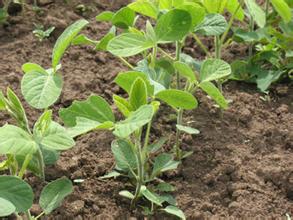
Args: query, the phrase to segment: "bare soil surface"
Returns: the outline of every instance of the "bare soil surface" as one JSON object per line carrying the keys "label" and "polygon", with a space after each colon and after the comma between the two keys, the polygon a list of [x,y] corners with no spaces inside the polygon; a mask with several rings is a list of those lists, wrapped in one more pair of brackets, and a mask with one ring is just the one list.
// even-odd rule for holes
{"label": "bare soil surface", "polygon": [[[184,211],[188,219],[227,219],[238,218],[285,219],[286,214],[293,215],[293,88],[288,84],[279,84],[272,89],[269,101],[263,99],[264,95],[257,92],[254,85],[229,81],[224,87],[225,96],[232,101],[229,109],[225,111],[223,121],[219,118],[217,110],[205,94],[197,93],[200,104],[198,109],[186,113],[184,120],[201,131],[200,135],[194,136],[186,135],[182,139],[184,149],[194,151],[193,155],[184,160],[178,171],[167,173],[163,178],[177,187],[175,194],[179,207]],[[110,4],[111,0],[83,1],[71,1],[68,5],[61,1],[42,1],[41,7],[43,12],[40,16],[28,8],[24,11],[9,18],[10,24],[0,28],[0,88],[3,92],[8,86],[14,89],[20,97],[20,80],[22,76],[21,66],[26,62],[35,62],[49,68],[52,48],[59,34],[71,23],[82,16],[75,9],[78,4],[84,4],[88,9],[83,16],[92,22],[84,32],[95,39],[101,38],[110,28],[109,24],[95,22],[94,16],[105,9],[119,9],[126,0]],[[65,201],[48,219],[126,219],[133,218],[144,219],[140,210],[130,211],[129,202],[118,195],[119,191],[127,187],[127,182],[122,179],[100,181],[99,177],[110,171],[114,163],[110,147],[112,135],[106,132],[95,132],[79,138],[74,148],[62,154],[60,159],[55,166],[46,169],[47,181],[66,176],[71,179],[84,179],[85,181],[74,186],[74,192]],[[71,47],[62,60],[62,72],[65,82],[62,95],[54,107],[56,119],[59,108],[69,106],[73,100],[85,99],[92,93],[102,96],[111,102],[112,93],[124,93],[112,81],[119,72],[128,69],[108,53],[95,51],[88,47]],[[170,140],[165,148],[170,149],[175,130],[175,121],[167,114],[173,114],[172,110],[164,107],[152,129],[152,139],[167,136]],[[32,35],[33,23],[57,27],[49,39],[42,42]],[[225,59],[246,55],[245,48],[235,47],[225,53]],[[197,59],[202,57],[202,53],[191,41],[184,50]],[[34,188],[37,196],[44,184],[37,178],[29,174],[27,178]],[[40,113],[25,105],[29,118],[34,122]],[[6,114],[0,113],[0,126],[11,121]],[[39,208],[36,204],[33,208],[33,214],[39,214]],[[171,219],[171,217],[159,215],[153,219]]]}

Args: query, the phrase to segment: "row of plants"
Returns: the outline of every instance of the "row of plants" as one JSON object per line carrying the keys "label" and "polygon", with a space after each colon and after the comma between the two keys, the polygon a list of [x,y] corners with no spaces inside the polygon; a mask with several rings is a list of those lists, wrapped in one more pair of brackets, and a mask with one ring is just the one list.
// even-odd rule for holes
{"label": "row of plants", "polygon": [[[282,77],[290,76],[291,42],[293,35],[289,34],[292,26],[291,1],[279,0],[266,1],[265,10],[253,0],[137,0],[116,12],[104,11],[96,17],[97,21],[110,22],[113,26],[101,40],[94,40],[78,33],[89,23],[85,20],[80,20],[68,27],[56,42],[53,51],[51,69],[45,69],[38,64],[27,63],[22,66],[24,74],[21,84],[21,91],[26,102],[34,108],[44,110],[32,129],[21,103],[13,91],[8,88],[6,96],[0,94],[0,110],[7,111],[16,122],[17,126],[7,124],[0,128],[0,154],[5,155],[6,160],[0,164],[0,169],[8,169],[10,176],[0,176],[30,189],[23,179],[25,172],[30,171],[41,178],[45,179],[44,166],[53,164],[58,160],[59,152],[74,147],[74,138],[95,130],[107,130],[115,135],[111,147],[116,163],[115,169],[100,179],[110,178],[127,177],[133,188],[123,190],[118,194],[130,200],[131,208],[142,207],[144,215],[151,215],[157,212],[166,212],[185,220],[184,213],[178,207],[172,192],[176,189],[161,178],[164,172],[177,169],[183,159],[189,156],[192,152],[186,152],[181,149],[181,134],[197,135],[200,131],[190,126],[188,121],[184,120],[184,112],[198,108],[196,93],[199,89],[214,100],[220,111],[227,109],[229,104],[223,95],[222,84],[230,79],[247,81],[257,83],[259,89],[266,92],[270,84]],[[71,45],[89,45],[98,50],[110,52],[128,67],[129,71],[118,73],[114,82],[125,91],[125,96],[113,95],[113,103],[123,117],[116,117],[109,103],[100,96],[93,94],[87,100],[75,101],[67,108],[60,109],[59,116],[63,122],[63,126],[52,120],[52,112],[50,108],[58,99],[62,91],[61,59],[65,51]],[[152,135],[152,125],[156,122],[157,114],[163,102],[176,112],[177,122],[174,126],[176,133],[173,142],[174,148],[169,152],[163,149],[168,138]],[[44,211],[39,216],[50,213],[73,188],[69,179],[62,178],[51,183],[45,187],[40,199],[40,205]],[[30,203],[23,199],[13,200],[16,195],[25,197],[22,192],[14,189],[0,197],[4,204],[0,210],[0,216],[24,212],[31,219],[29,208],[32,203],[32,196],[28,196]],[[248,45],[249,51],[246,60],[236,60],[230,65],[221,59],[223,50],[235,43]],[[197,60],[182,52],[187,38],[192,38],[206,54],[205,60]],[[215,50],[211,51],[203,44],[202,37],[213,38]],[[5,185],[5,181],[0,180],[0,191],[7,191],[11,183]],[[127,57],[136,56],[138,60],[134,65],[128,62]],[[229,13],[228,22],[224,16],[225,12]],[[46,210],[45,201],[50,210]],[[23,201],[26,208],[20,206]]]}

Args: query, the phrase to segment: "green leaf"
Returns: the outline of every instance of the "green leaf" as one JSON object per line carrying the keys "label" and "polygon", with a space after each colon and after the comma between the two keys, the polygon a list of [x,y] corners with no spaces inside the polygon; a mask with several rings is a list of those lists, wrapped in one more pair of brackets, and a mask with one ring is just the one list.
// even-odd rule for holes
{"label": "green leaf", "polygon": [[128,7],[124,7],[117,11],[112,18],[112,23],[117,27],[124,29],[129,29],[127,28],[133,26],[133,25],[135,18],[135,12],[129,8]]}
{"label": "green leaf", "polygon": [[198,130],[191,127],[185,126],[184,126],[177,124],[176,127],[177,129],[186,133],[191,134],[198,134],[201,132]]}
{"label": "green leaf", "polygon": [[6,125],[0,128],[0,154],[7,154],[22,155],[26,155],[35,153],[37,149],[37,145],[29,134],[25,131],[18,127],[11,125],[6,124]]}
{"label": "green leaf", "polygon": [[202,22],[204,18],[206,13],[204,8],[195,3],[191,2],[186,2],[183,4],[176,8],[179,9],[181,9],[186,11],[190,13],[192,20],[191,28],[193,29],[196,26]]}
{"label": "green leaf", "polygon": [[147,39],[151,41],[152,41],[155,45],[157,40],[155,31],[151,23],[149,23],[151,22],[147,20],[146,25],[146,31],[145,35]]}
{"label": "green leaf", "polygon": [[9,201],[5,199],[0,197],[0,217],[3,217],[8,216],[15,212],[16,211],[16,207]]}
{"label": "green leaf", "polygon": [[285,0],[270,0],[273,6],[278,13],[286,23],[290,22],[292,18],[292,13],[290,8],[286,2]]}
{"label": "green leaf", "polygon": [[63,201],[65,197],[72,193],[73,189],[73,188],[72,184],[70,180],[66,178],[61,178],[51,182],[45,186],[41,193],[39,201],[39,203],[45,214],[49,214],[50,213],[55,209],[60,206],[61,202]]}
{"label": "green leaf", "polygon": [[231,68],[229,64],[222,60],[218,59],[208,59],[204,61],[201,67],[200,76],[200,81],[203,82],[217,80],[227,76],[231,74]]}
{"label": "green leaf", "polygon": [[191,68],[190,67],[190,66],[185,63],[181,62],[177,61],[179,62],[175,62],[174,65],[175,69],[179,72],[179,74],[185,77],[191,82],[196,82],[197,80],[195,74]]}
{"label": "green leaf", "polygon": [[133,84],[131,88],[130,94],[129,101],[134,111],[135,110],[136,110],[143,105],[147,104],[147,89],[146,85],[143,80],[144,79],[138,78]]}
{"label": "green leaf", "polygon": [[163,183],[159,183],[156,187],[157,190],[163,192],[170,192],[175,191],[175,187],[168,183],[162,182]]}
{"label": "green leaf", "polygon": [[161,138],[157,141],[158,142],[153,143],[146,147],[148,148],[145,150],[149,153],[155,153],[165,144],[168,139],[169,138],[163,138],[165,137]]}
{"label": "green leaf", "polygon": [[134,200],[134,195],[130,192],[126,190],[123,190],[119,192],[119,195],[132,200],[133,198]]}
{"label": "green leaf", "polygon": [[266,22],[266,15],[262,8],[257,4],[255,0],[245,0],[245,3],[248,10],[250,14],[253,18],[257,25],[262,28],[265,26]]}
{"label": "green leaf", "polygon": [[259,89],[263,92],[267,91],[271,84],[279,79],[282,74],[284,74],[284,72],[280,70],[278,71],[261,71],[257,76],[256,82],[257,84],[258,89]]}
{"label": "green leaf", "polygon": [[[228,0],[226,6],[226,8],[232,15],[235,14],[235,18],[241,21],[243,21],[243,20],[245,17],[244,11],[240,4],[239,5],[239,0]],[[237,12],[235,11],[237,10]],[[236,12],[236,15],[235,13]]]}
{"label": "green leaf", "polygon": [[119,96],[115,95],[113,95],[113,100],[116,106],[125,117],[128,117],[129,116],[131,111],[133,111],[132,107],[129,102],[125,99]]}
{"label": "green leaf", "polygon": [[73,39],[71,44],[74,45],[91,45],[95,46],[100,42],[96,41],[95,41],[89,38],[85,35],[83,34],[81,34],[77,36]]}
{"label": "green leaf", "polygon": [[16,212],[22,212],[26,211],[31,208],[31,207],[33,203],[33,199],[34,195],[32,190],[29,184],[17,177],[13,176],[0,176],[0,192],[1,198],[6,200],[13,204],[16,209]]}
{"label": "green leaf", "polygon": [[218,36],[224,33],[226,30],[228,26],[226,19],[222,15],[218,14],[208,14],[200,24],[196,27],[194,31],[199,34],[205,35],[208,36]]}
{"label": "green leaf", "polygon": [[60,95],[62,90],[62,84],[63,84],[61,76],[58,74],[47,74],[40,72],[32,71],[25,74],[21,82],[21,87],[22,93],[26,101],[33,107],[38,109],[42,109],[46,108],[50,106],[55,102],[56,102]]}
{"label": "green leaf", "polygon": [[112,172],[106,174],[106,175],[99,177],[99,179],[103,180],[104,179],[115,178],[119,176],[121,176],[121,174],[119,172],[115,171],[110,171]]}
{"label": "green leaf", "polygon": [[0,91],[0,110],[5,110],[6,108],[5,98],[1,90]]}
{"label": "green leaf", "polygon": [[207,81],[205,82],[200,83],[200,88],[208,94],[221,108],[226,109],[228,108],[228,103],[223,95],[219,90],[213,83]]}
{"label": "green leaf", "polygon": [[66,109],[62,109],[59,111],[59,115],[63,121],[66,126],[71,127],[75,126],[77,118],[84,118],[88,119],[102,123],[108,121],[114,122],[115,120],[113,113],[110,106],[109,105],[103,98],[95,95],[91,95],[87,100],[83,101],[74,101],[72,105]]}
{"label": "green leaf", "polygon": [[106,51],[107,49],[108,44],[110,41],[111,40],[115,37],[116,31],[116,30],[115,26],[113,26],[108,33],[104,36],[103,37],[96,46],[97,51],[98,50],[101,50]]}
{"label": "green leaf", "polygon": [[122,72],[117,75],[114,81],[117,85],[118,85],[129,94],[130,94],[131,88],[134,82],[139,78],[143,80],[147,87],[149,97],[150,96],[152,96],[154,92],[154,88],[153,87],[150,83],[145,73],[136,71],[130,71],[126,72]]}
{"label": "green leaf", "polygon": [[179,90],[171,89],[167,89],[169,90],[163,90],[156,94],[156,98],[157,98],[165,102],[174,108],[180,108],[189,110],[192,109],[196,108],[198,105],[198,103],[195,97],[191,94],[187,92]]}
{"label": "green leaf", "polygon": [[46,148],[56,150],[65,150],[70,148],[74,146],[75,144],[74,140],[70,136],[62,126],[55,122],[52,122],[49,127],[45,132],[41,140],[41,145]]}
{"label": "green leaf", "polygon": [[103,12],[96,16],[96,21],[111,21],[114,15],[114,13],[110,11],[103,11]]}
{"label": "green leaf", "polygon": [[85,118],[81,117],[77,117],[76,120],[76,125],[73,127],[66,128],[66,131],[69,136],[73,138],[87,133],[93,130],[105,130],[113,128],[114,124],[112,121],[107,121],[102,123]]}
{"label": "green leaf", "polygon": [[134,33],[127,33],[118,36],[109,41],[107,48],[108,51],[117,56],[126,57],[135,55],[140,53],[154,46],[152,42],[146,39],[146,37],[140,34]]}
{"label": "green leaf", "polygon": [[186,218],[183,212],[181,212],[183,211],[174,206],[167,206],[167,207],[163,209],[166,213],[177,216],[178,217],[183,220],[187,219]]}
{"label": "green leaf", "polygon": [[174,161],[173,159],[173,155],[165,153],[162,153],[154,159],[154,165],[152,173],[152,178],[156,178],[155,177],[163,172],[170,170],[176,169],[180,163],[180,161]]}
{"label": "green leaf", "polygon": [[137,162],[136,155],[133,148],[132,144],[125,140],[119,139],[112,142],[111,150],[112,150],[116,163],[117,168],[120,170],[127,171],[125,172],[136,170],[137,168]]}
{"label": "green leaf", "polygon": [[53,49],[52,58],[52,65],[53,69],[55,69],[59,63],[65,51],[71,43],[72,41],[82,29],[83,28],[88,24],[88,21],[87,21],[83,19],[81,20],[79,20],[74,23],[67,28],[66,29],[58,39]]}
{"label": "green leaf", "polygon": [[33,71],[39,72],[45,74],[47,74],[47,72],[44,68],[37,64],[33,63],[26,63],[22,65],[22,70],[25,74],[26,73]]}
{"label": "green leaf", "polygon": [[52,120],[52,110],[46,110],[39,118],[35,124],[33,130],[33,134],[38,136],[42,136],[47,130],[51,124]]}
{"label": "green leaf", "polygon": [[141,192],[145,198],[147,198],[150,202],[154,203],[159,206],[162,206],[162,204],[164,201],[160,196],[155,193],[152,192],[147,189],[146,186],[142,186],[141,188]]}
{"label": "green leaf", "polygon": [[156,19],[159,12],[155,5],[151,2],[148,0],[138,0],[128,5],[128,7],[132,9],[134,11],[143,15]]}
{"label": "green leaf", "polygon": [[208,13],[217,13],[221,14],[223,13],[228,0],[203,0],[203,4],[206,9],[207,9]]}
{"label": "green leaf", "polygon": [[180,40],[187,35],[190,30],[192,21],[191,15],[186,11],[177,9],[173,9],[168,12],[160,17],[158,20],[157,24],[155,27],[155,32],[157,36],[158,43],[162,42],[175,41]]}
{"label": "green leaf", "polygon": [[153,112],[153,107],[150,105],[145,105],[143,106],[142,106],[137,110],[136,111],[131,113],[129,117],[125,120],[121,122],[115,124],[115,129],[113,133],[117,136],[121,138],[125,138],[143,126],[150,122],[153,116],[154,110]]}

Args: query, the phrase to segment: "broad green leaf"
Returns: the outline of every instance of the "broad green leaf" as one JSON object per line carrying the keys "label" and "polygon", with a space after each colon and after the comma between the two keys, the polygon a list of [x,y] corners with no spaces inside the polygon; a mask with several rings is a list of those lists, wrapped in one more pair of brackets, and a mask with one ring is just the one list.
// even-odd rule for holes
{"label": "broad green leaf", "polygon": [[257,32],[253,31],[254,32],[248,32],[244,30],[239,28],[238,30],[238,28],[234,31],[234,35],[233,37],[235,41],[240,42],[242,41],[247,42],[255,42],[259,40],[260,40],[260,38]]}
{"label": "broad green leaf", "polygon": [[176,9],[181,9],[186,11],[190,13],[192,20],[191,29],[195,28],[196,26],[202,22],[204,18],[206,13],[204,8],[200,6],[197,4],[190,2],[185,2],[187,3],[181,5]]}
{"label": "broad green leaf", "polygon": [[146,25],[146,31],[145,35],[147,39],[151,41],[152,41],[155,45],[157,40],[156,38],[156,34],[154,29],[151,23],[149,23],[151,22],[147,20]]}
{"label": "broad green leaf", "polygon": [[161,192],[171,192],[175,191],[175,187],[170,184],[165,182],[163,182],[159,183],[156,187],[156,191],[157,190]]}
{"label": "broad green leaf", "polygon": [[75,126],[77,118],[84,118],[88,119],[102,123],[108,121],[114,122],[115,120],[113,113],[110,106],[109,105],[103,98],[95,95],[91,95],[87,100],[83,101],[74,101],[72,105],[66,109],[62,109],[59,111],[59,115],[63,121],[66,126],[71,127]]}
{"label": "broad green leaf", "polygon": [[111,21],[114,15],[114,13],[110,11],[103,11],[103,12],[96,16],[96,20],[99,21]]}
{"label": "broad green leaf", "polygon": [[133,26],[133,25],[135,18],[135,12],[129,8],[128,7],[124,7],[117,11],[112,18],[112,23],[117,27],[124,29],[129,29],[127,28]]}
{"label": "broad green leaf", "polygon": [[261,7],[257,4],[255,0],[245,0],[245,3],[248,10],[250,14],[253,18],[257,25],[262,28],[265,26],[266,22],[266,17],[265,13]]}
{"label": "broad green leaf", "polygon": [[181,125],[177,124],[176,127],[177,129],[186,133],[191,134],[199,134],[200,132],[200,131],[191,127]]}
{"label": "broad green leaf", "polygon": [[3,217],[8,216],[15,212],[16,210],[16,206],[15,208],[14,204],[9,201],[5,199],[0,197],[0,217]]}
{"label": "broad green leaf", "polygon": [[0,176],[0,192],[1,198],[6,200],[13,204],[16,209],[16,212],[22,212],[26,211],[31,208],[31,207],[33,203],[33,199],[34,195],[32,190],[29,184],[17,177],[13,176]]}
{"label": "broad green leaf", "polygon": [[159,9],[162,9],[160,10],[165,9],[166,9],[170,10],[172,7],[172,0],[159,0]]}
{"label": "broad green leaf", "polygon": [[197,107],[198,103],[195,97],[191,94],[187,92],[179,90],[171,89],[167,89],[169,90],[163,90],[156,94],[156,98],[157,98],[165,102],[174,108],[180,108],[189,110]]}
{"label": "broad green leaf", "polygon": [[179,62],[175,62],[174,65],[175,69],[179,72],[179,74],[185,77],[191,82],[195,82],[197,81],[196,78],[195,74],[191,68],[185,63],[181,62],[177,61]]}
{"label": "broad green leaf", "polygon": [[183,211],[174,206],[167,206],[167,207],[163,209],[166,213],[174,215],[178,217],[183,220],[187,219],[186,218],[183,212],[181,212]]}
{"label": "broad green leaf", "polygon": [[173,159],[173,155],[165,153],[162,153],[154,159],[154,165],[151,177],[154,178],[158,175],[166,171],[176,169],[180,163],[180,161],[176,161]]}
{"label": "broad green leaf", "polygon": [[134,195],[130,192],[126,190],[123,190],[119,192],[119,195],[132,200],[133,198],[134,200]]}
{"label": "broad green leaf", "polygon": [[208,59],[206,60],[205,60],[201,67],[200,76],[200,81],[203,82],[217,80],[227,76],[231,74],[231,68],[229,64],[222,60],[218,59]]}
{"label": "broad green leaf", "polygon": [[205,8],[207,9],[208,13],[217,13],[222,14],[226,6],[228,0],[203,0],[202,2]]}
{"label": "broad green leaf", "polygon": [[117,85],[118,85],[129,94],[130,94],[132,84],[139,78],[140,78],[143,80],[147,87],[149,97],[150,96],[152,96],[154,92],[154,88],[153,87],[150,83],[148,79],[146,74],[142,72],[134,71],[130,71],[126,72],[122,72],[117,75],[114,81]]}
{"label": "broad green leaf", "polygon": [[146,85],[143,80],[144,79],[139,78],[137,79],[136,79],[131,88],[129,99],[129,101],[133,109],[133,110],[137,110],[140,107],[146,104],[147,104],[147,89]]}
{"label": "broad green leaf", "polygon": [[39,203],[43,211],[47,214],[51,213],[53,210],[60,206],[61,202],[63,201],[65,197],[72,193],[73,189],[73,188],[72,184],[70,180],[66,178],[61,178],[51,182],[45,186],[41,193],[39,201]]}
{"label": "broad green leaf", "polygon": [[72,127],[66,128],[66,131],[69,136],[73,138],[87,133],[93,130],[106,130],[111,128],[115,125],[114,124],[112,121],[108,121],[101,123],[100,122],[85,118],[81,117],[77,117],[76,120],[76,125]]}
{"label": "broad green leaf", "polygon": [[129,102],[125,99],[119,96],[115,95],[113,95],[113,100],[116,106],[125,117],[128,117],[129,116],[131,111],[133,111],[132,107]]}
{"label": "broad green leaf", "polygon": [[35,153],[37,149],[37,145],[30,135],[25,131],[18,127],[11,125],[6,124],[6,125],[0,128],[0,154],[7,154],[22,155],[26,155]]}
{"label": "broad green leaf", "polygon": [[113,133],[117,136],[121,138],[125,138],[127,137],[134,132],[145,125],[152,120],[153,114],[154,113],[153,108],[151,105],[145,105],[143,106],[142,106],[137,110],[136,111],[131,113],[129,117],[125,120],[115,124],[115,129]]}
{"label": "broad green leaf", "polygon": [[162,147],[166,142],[169,139],[165,138],[160,138],[158,141],[153,143],[146,147],[148,148],[144,149],[149,153],[155,153],[162,148]]}
{"label": "broad green leaf", "polygon": [[113,140],[111,148],[116,162],[116,165],[119,170],[128,171],[132,171],[137,169],[137,162],[136,155],[134,151],[134,148],[131,143],[125,140],[119,139],[114,141]]}
{"label": "broad green leaf", "polygon": [[160,17],[158,20],[157,24],[155,27],[155,32],[157,36],[157,39],[159,43],[161,42],[176,41],[180,40],[187,35],[190,30],[192,22],[192,19],[190,14],[186,11],[178,9],[173,9]]}
{"label": "broad green leaf", "polygon": [[178,7],[185,3],[185,0],[171,0],[172,2],[172,6],[174,7]]}
{"label": "broad green leaf", "polygon": [[152,42],[146,39],[146,37],[140,34],[134,33],[126,33],[116,37],[109,41],[107,48],[108,51],[117,56],[126,57],[135,55],[140,53],[154,46]]}
{"label": "broad green leaf", "polygon": [[33,71],[39,72],[45,74],[47,74],[46,70],[44,68],[37,64],[33,63],[26,63],[22,65],[22,70],[25,74],[26,73]]}
{"label": "broad green leaf", "polygon": [[77,21],[73,24],[71,25],[67,28],[66,29],[58,39],[53,49],[52,58],[52,65],[53,69],[55,69],[59,63],[65,51],[71,43],[71,42],[77,35],[82,29],[82,28],[88,24],[88,21],[87,21],[83,19]]}
{"label": "broad green leaf", "polygon": [[201,23],[197,26],[196,27],[194,31],[199,34],[200,34],[208,36],[218,36],[224,33],[226,30],[228,26],[226,19],[222,15],[218,14],[208,14]]}
{"label": "broad green leaf", "polygon": [[41,140],[41,145],[46,148],[56,150],[66,150],[74,146],[75,144],[74,140],[72,138],[66,131],[62,126],[55,122],[52,122],[49,127],[45,132]]}
{"label": "broad green leaf", "polygon": [[256,81],[258,89],[259,89],[263,92],[267,91],[271,84],[279,79],[282,74],[284,74],[284,72],[280,70],[276,71],[263,71],[258,73]]}
{"label": "broad green leaf", "polygon": [[141,188],[141,192],[145,198],[147,198],[150,202],[154,203],[159,206],[162,206],[162,204],[164,201],[160,196],[155,193],[152,192],[147,189],[146,186],[142,186]]}
{"label": "broad green leaf", "polygon": [[270,0],[273,6],[278,13],[286,23],[290,22],[292,18],[292,13],[290,8],[286,2],[285,0]]}
{"label": "broad green leaf", "polygon": [[51,124],[52,120],[52,110],[46,110],[39,118],[35,124],[33,130],[33,134],[35,135],[42,136],[47,130]]}
{"label": "broad green leaf", "polygon": [[61,93],[62,89],[62,84],[63,84],[61,75],[57,74],[47,74],[40,72],[32,71],[25,74],[21,82],[21,87],[22,93],[26,101],[33,107],[39,109],[43,109],[48,107],[55,103],[59,97]]}
{"label": "broad green leaf", "polygon": [[159,12],[156,6],[151,1],[147,0],[138,0],[128,5],[129,9],[130,8],[134,11],[143,15],[156,19]]}
{"label": "broad green leaf", "polygon": [[[235,14],[235,18],[241,21],[243,21],[243,20],[245,17],[244,11],[242,7],[240,6],[239,1],[240,0],[228,0],[226,6],[226,8],[232,15]],[[235,13],[236,11],[236,15]]]}
{"label": "broad green leaf", "polygon": [[226,109],[228,108],[228,103],[223,95],[216,86],[212,83],[208,81],[200,83],[200,88],[208,94],[221,108]]}

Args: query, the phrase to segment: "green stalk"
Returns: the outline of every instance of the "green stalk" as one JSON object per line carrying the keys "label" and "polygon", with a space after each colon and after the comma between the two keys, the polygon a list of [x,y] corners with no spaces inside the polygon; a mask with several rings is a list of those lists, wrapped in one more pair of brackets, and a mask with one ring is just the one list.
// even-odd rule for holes
{"label": "green stalk", "polygon": [[219,36],[215,36],[215,58],[217,59],[221,59],[221,55],[222,43]]}
{"label": "green stalk", "polygon": [[27,220],[33,220],[32,216],[31,215],[30,210],[26,210],[28,211],[25,211],[25,214],[27,218]]}
{"label": "green stalk", "polygon": [[27,167],[29,164],[31,160],[33,155],[32,154],[28,154],[28,156],[27,154],[20,170],[18,174],[18,177],[22,179],[26,171]]}
{"label": "green stalk", "polygon": [[[180,60],[180,56],[182,47],[182,44],[178,41],[176,41],[176,56],[175,61],[179,61]],[[176,89],[180,89],[180,76],[177,70],[176,72]]]}
{"label": "green stalk", "polygon": [[41,146],[38,146],[38,149],[36,153],[36,156],[40,170],[41,174],[41,177],[44,181],[45,177],[45,166],[44,161],[43,154],[41,150]]}
{"label": "green stalk", "polygon": [[[254,31],[254,20],[252,16],[250,16],[249,31],[252,32]],[[249,58],[251,58],[253,53],[253,43],[250,43],[249,46]]]}
{"label": "green stalk", "polygon": [[134,68],[127,60],[122,57],[118,56],[119,59],[127,66],[131,69],[135,69]]}
{"label": "green stalk", "polygon": [[[179,138],[181,133],[179,129],[177,127],[176,129],[176,137],[175,142],[176,146],[175,144],[176,157],[179,161],[180,159],[181,161],[182,155],[180,147],[180,142]],[[183,109],[179,109],[178,111],[177,120],[177,124],[180,125],[182,124],[183,113]]]}
{"label": "green stalk", "polygon": [[193,38],[194,38],[197,43],[205,53],[207,57],[211,57],[211,56],[207,48],[198,37],[196,34],[192,33]]}
{"label": "green stalk", "polygon": [[142,155],[142,151],[140,142],[140,138],[136,138],[135,145],[137,155],[138,171],[137,179],[136,188],[135,194],[133,200],[131,202],[131,209],[133,209],[138,199],[140,194],[141,188],[144,182],[144,167]]}

